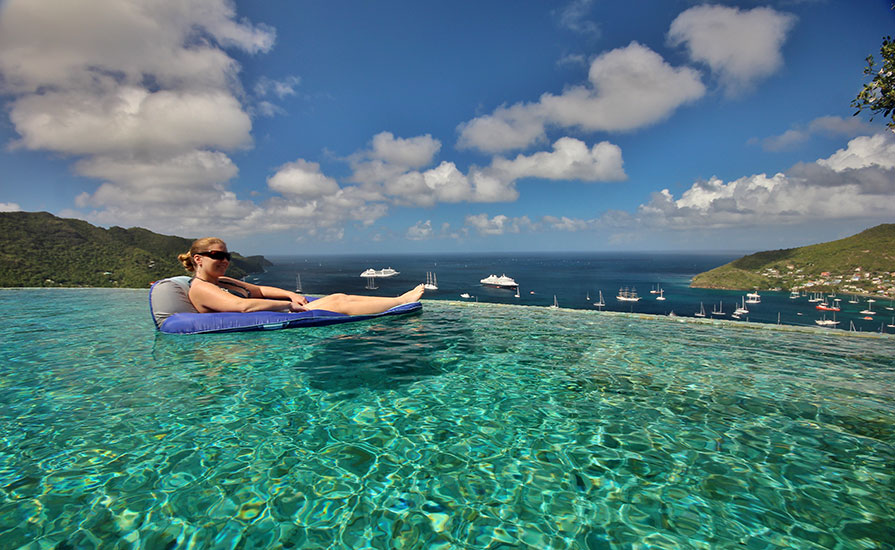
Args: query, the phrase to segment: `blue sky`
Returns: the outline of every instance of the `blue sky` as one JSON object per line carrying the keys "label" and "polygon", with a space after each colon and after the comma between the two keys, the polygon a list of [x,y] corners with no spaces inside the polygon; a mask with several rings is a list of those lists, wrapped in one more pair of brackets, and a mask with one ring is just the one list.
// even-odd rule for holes
{"label": "blue sky", "polygon": [[880,223],[895,223],[895,137],[881,118],[854,117],[850,103],[864,82],[864,60],[895,27],[889,1],[676,2],[672,1],[354,2],[179,0],[0,0],[0,140],[0,210],[46,211],[103,225],[138,226],[187,237],[221,235],[235,251],[265,254],[476,251],[759,250],[797,246],[844,237]]}

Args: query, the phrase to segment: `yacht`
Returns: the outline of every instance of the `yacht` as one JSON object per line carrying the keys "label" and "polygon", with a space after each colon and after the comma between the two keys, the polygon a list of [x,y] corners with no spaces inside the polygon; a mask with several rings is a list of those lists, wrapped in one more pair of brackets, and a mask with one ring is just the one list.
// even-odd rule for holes
{"label": "yacht", "polygon": [[593,303],[593,306],[600,308],[605,307],[605,303],[603,297],[601,289],[599,292],[599,299],[598,301]]}
{"label": "yacht", "polygon": [[664,290],[660,288],[658,292],[659,294],[659,296],[655,299],[661,301],[667,300],[666,299],[664,296]]}
{"label": "yacht", "polygon": [[389,266],[388,268],[377,270],[370,268],[361,273],[359,277],[372,278],[386,278],[395,276],[400,273]]}
{"label": "yacht", "polygon": [[719,302],[719,305],[717,310],[713,308],[712,312],[710,313],[714,316],[715,315],[722,316],[726,315],[723,310],[723,303]]}
{"label": "yacht", "polygon": [[757,304],[761,302],[761,300],[760,296],[757,291],[746,294],[746,298],[745,303],[753,304]]}
{"label": "yacht", "polygon": [[423,287],[427,290],[438,290],[436,273],[432,272],[427,272],[426,281]]}
{"label": "yacht", "polygon": [[700,311],[694,314],[697,317],[706,317],[706,313],[705,310],[704,305],[701,301],[700,306]]}
{"label": "yacht", "polygon": [[480,283],[488,287],[510,289],[517,289],[519,286],[513,278],[509,277],[504,274],[498,277],[498,276],[492,274],[487,277],[480,280]]}
{"label": "yacht", "polygon": [[827,320],[825,314],[822,319],[815,320],[815,323],[821,326],[835,326],[839,324],[839,323],[835,318],[835,312],[832,320]]}
{"label": "yacht", "polygon": [[877,312],[872,311],[872,303],[876,302],[875,301],[874,299],[869,299],[867,300],[868,306],[869,307],[865,310],[860,311],[861,314],[868,315],[873,315]]}
{"label": "yacht", "polygon": [[637,294],[636,289],[632,289],[630,290],[626,287],[623,289],[620,288],[619,293],[617,296],[617,300],[622,301],[626,301],[635,302],[640,300],[640,298]]}
{"label": "yacht", "polygon": [[732,315],[737,316],[745,314],[748,314],[749,312],[745,305],[746,301],[744,296],[743,300],[742,305],[736,308],[734,314]]}
{"label": "yacht", "polygon": [[469,299],[471,297],[470,294],[463,292],[465,293],[460,294],[460,297],[465,299]]}

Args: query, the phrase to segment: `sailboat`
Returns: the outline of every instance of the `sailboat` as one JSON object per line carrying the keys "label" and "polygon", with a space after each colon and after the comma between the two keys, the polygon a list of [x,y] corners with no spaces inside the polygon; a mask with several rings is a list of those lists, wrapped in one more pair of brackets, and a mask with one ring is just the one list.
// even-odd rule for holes
{"label": "sailboat", "polygon": [[723,303],[719,301],[719,305],[717,310],[713,308],[712,312],[710,313],[713,315],[717,315],[722,316],[726,315],[723,311]]}
{"label": "sailboat", "polygon": [[427,272],[426,278],[426,282],[423,287],[427,290],[438,290],[436,273],[432,272]]}
{"label": "sailboat", "polygon": [[589,293],[589,291],[587,291],[586,297],[586,301],[590,301],[591,299]]}
{"label": "sailboat", "polygon": [[700,311],[694,314],[697,317],[706,317],[706,313],[705,310],[704,305],[701,301],[700,306]]}
{"label": "sailboat", "polygon": [[666,299],[664,296],[664,290],[660,288],[659,291],[659,296],[655,299],[661,301],[667,300]]}
{"label": "sailboat", "polygon": [[895,316],[892,317],[892,321],[890,324],[886,325],[891,328],[895,328]]}
{"label": "sailboat", "polygon": [[376,286],[375,277],[366,277],[367,282],[365,286],[365,289],[370,290],[375,290],[379,288]]}
{"label": "sailboat", "polygon": [[302,293],[302,286],[301,282],[300,273],[297,273],[296,278],[296,286],[295,291],[300,293],[301,291]]}
{"label": "sailboat", "polygon": [[739,317],[739,315],[748,314],[749,312],[745,305],[745,297],[743,297],[742,305],[739,307],[737,307],[733,315],[735,317]]}
{"label": "sailboat", "polygon": [[602,309],[605,305],[601,289],[599,292],[599,299],[598,301],[593,303],[594,306],[599,308]]}
{"label": "sailboat", "polygon": [[817,325],[824,326],[835,326],[839,324],[835,317],[835,311],[832,320],[827,320],[825,313],[822,319],[819,319],[815,321]]}
{"label": "sailboat", "polygon": [[872,309],[872,303],[876,301],[872,298],[867,300],[868,304],[868,308],[859,312],[862,314],[869,315],[874,315],[875,313]]}
{"label": "sailboat", "polygon": [[553,309],[557,309],[559,308],[556,296],[555,294],[554,297],[553,305],[548,307]]}

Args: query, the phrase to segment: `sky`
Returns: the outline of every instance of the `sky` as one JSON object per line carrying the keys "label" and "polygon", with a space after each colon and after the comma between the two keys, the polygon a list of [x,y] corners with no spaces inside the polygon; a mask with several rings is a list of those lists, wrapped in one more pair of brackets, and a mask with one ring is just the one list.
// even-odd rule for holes
{"label": "sky", "polygon": [[882,116],[854,115],[851,103],[865,82],[866,55],[879,53],[884,35],[895,34],[895,12],[890,1],[803,0],[712,2],[661,0],[346,1],[270,0],[0,0],[0,211],[46,211],[104,226],[143,227],[163,234],[187,237],[219,236],[243,254],[768,250],[828,242],[895,219],[895,136]]}

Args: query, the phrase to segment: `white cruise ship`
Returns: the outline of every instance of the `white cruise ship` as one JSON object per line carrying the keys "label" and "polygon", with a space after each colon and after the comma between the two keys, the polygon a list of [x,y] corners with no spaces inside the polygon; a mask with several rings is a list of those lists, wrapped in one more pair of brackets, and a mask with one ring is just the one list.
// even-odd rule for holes
{"label": "white cruise ship", "polygon": [[480,283],[486,286],[497,288],[513,289],[517,289],[518,285],[514,279],[505,275],[497,276],[492,274],[487,277],[480,280]]}
{"label": "white cruise ship", "polygon": [[370,268],[361,273],[359,277],[372,278],[370,277],[386,278],[395,276],[400,273],[389,266],[388,268],[377,270]]}

